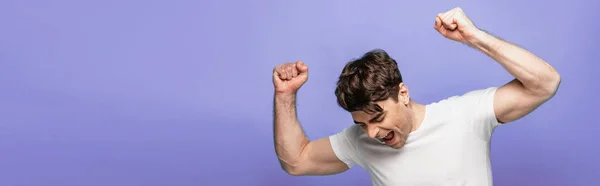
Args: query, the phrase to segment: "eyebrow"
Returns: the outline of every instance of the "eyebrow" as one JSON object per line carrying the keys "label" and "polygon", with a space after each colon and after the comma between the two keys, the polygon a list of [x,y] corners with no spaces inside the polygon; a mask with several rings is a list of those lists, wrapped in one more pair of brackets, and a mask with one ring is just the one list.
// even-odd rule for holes
{"label": "eyebrow", "polygon": [[[369,121],[369,122],[373,122],[377,119],[379,118],[386,113],[385,111],[383,112],[378,113],[375,117],[374,117],[370,120]],[[354,123],[357,124],[364,124],[363,122],[359,122],[355,120],[354,119]]]}

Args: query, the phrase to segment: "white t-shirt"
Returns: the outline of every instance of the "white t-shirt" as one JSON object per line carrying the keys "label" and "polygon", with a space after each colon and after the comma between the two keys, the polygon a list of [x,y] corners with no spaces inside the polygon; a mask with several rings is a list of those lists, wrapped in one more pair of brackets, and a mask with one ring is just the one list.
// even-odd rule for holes
{"label": "white t-shirt", "polygon": [[490,140],[492,132],[500,124],[496,119],[493,109],[493,102],[496,86],[490,88],[472,91],[460,96],[455,96],[426,105],[426,114],[421,126],[416,130],[409,134],[406,145],[400,149],[394,149],[374,139],[370,138],[362,131],[358,125],[353,125],[334,135],[330,136],[331,145],[338,158],[350,167],[358,165],[369,172],[373,185],[382,186],[408,185],[412,186],[431,185],[456,186],[488,186],[493,185],[490,161]]}

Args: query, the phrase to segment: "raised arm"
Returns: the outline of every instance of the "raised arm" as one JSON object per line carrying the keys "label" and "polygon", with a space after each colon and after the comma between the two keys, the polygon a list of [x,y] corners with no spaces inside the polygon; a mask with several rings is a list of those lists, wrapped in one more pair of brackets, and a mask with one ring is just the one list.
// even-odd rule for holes
{"label": "raised arm", "polygon": [[327,175],[340,173],[349,169],[346,164],[339,160],[332,149],[329,138],[323,138],[310,142],[306,136],[297,118],[296,109],[296,91],[308,80],[308,67],[300,61],[295,63],[285,63],[275,68],[273,74],[273,82],[275,87],[274,104],[274,138],[275,150],[281,166],[288,174],[295,175]]}
{"label": "raised arm", "polygon": [[554,96],[559,86],[561,80],[558,72],[551,66],[542,59],[530,52],[518,46],[493,36],[481,30],[471,42],[473,47],[483,52],[495,60],[507,70],[515,79],[504,85],[499,88],[494,97],[494,111],[499,122],[504,123],[513,121],[519,119],[528,114]]}
{"label": "raised arm", "polygon": [[519,119],[528,114],[555,95],[561,81],[560,76],[556,70],[543,60],[530,52],[518,46],[493,36],[477,28],[468,18],[460,8],[455,8],[451,10],[440,14],[436,18],[435,29],[447,38],[466,44],[481,51],[495,60],[509,72],[515,79],[500,87],[496,92],[494,98],[494,110],[497,120],[502,123],[510,122]]}

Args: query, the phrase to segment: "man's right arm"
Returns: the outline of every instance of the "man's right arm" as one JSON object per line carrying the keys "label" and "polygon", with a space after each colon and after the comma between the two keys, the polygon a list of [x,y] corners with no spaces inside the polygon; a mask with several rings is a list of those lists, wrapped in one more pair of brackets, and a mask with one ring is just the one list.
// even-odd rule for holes
{"label": "man's right arm", "polygon": [[304,132],[297,118],[296,109],[296,93],[292,94],[275,94],[274,99],[274,132],[275,150],[282,168],[289,174],[298,176],[301,175],[330,175],[340,173],[349,169],[349,167],[337,157],[332,148],[329,137],[319,139],[314,141],[309,141]]}

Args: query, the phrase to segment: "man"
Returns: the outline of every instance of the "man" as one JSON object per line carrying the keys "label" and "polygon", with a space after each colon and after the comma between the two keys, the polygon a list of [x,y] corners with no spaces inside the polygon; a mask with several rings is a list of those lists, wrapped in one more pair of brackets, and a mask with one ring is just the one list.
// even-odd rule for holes
{"label": "man", "polygon": [[338,134],[312,141],[306,137],[298,121],[295,110],[295,101],[296,91],[308,80],[308,66],[301,62],[286,63],[274,68],[273,79],[275,92],[274,99],[274,125],[275,149],[283,170],[292,175],[329,175],[343,172],[355,165],[359,165],[369,172],[374,185],[459,185],[480,186],[493,185],[489,154],[489,145],[492,132],[498,125],[514,121],[526,115],[554,96],[561,81],[558,73],[544,61],[526,50],[495,37],[477,28],[458,7],[437,16],[434,28],[446,38],[466,44],[486,54],[502,65],[515,79],[500,87],[492,87],[470,92],[425,105],[417,103],[410,98],[409,90],[403,82],[395,60],[382,50],[374,50],[347,64],[340,75],[335,92],[339,105],[350,113],[356,124],[345,129]]}

